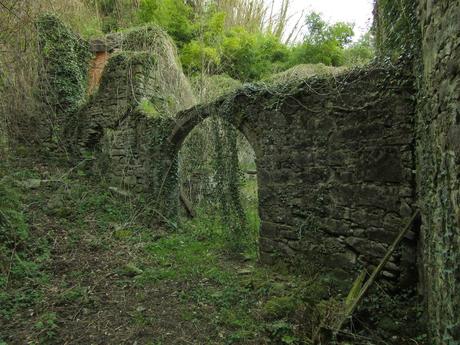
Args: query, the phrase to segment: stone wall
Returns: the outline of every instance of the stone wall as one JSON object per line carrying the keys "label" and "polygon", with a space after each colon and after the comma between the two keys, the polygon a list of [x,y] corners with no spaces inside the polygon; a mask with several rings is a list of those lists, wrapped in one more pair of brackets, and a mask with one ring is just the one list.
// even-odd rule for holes
{"label": "stone wall", "polygon": [[[105,39],[91,42],[92,51],[115,51],[111,54],[103,71],[100,83],[97,87],[97,92],[91,96],[87,103],[78,113],[74,121],[68,121],[66,134],[69,139],[69,146],[76,155],[81,158],[93,157],[98,172],[102,171],[121,194],[144,199],[144,204],[152,213],[152,223],[171,223],[177,212],[177,184],[163,178],[166,172],[177,170],[177,160],[170,152],[170,147],[164,143],[174,124],[171,113],[191,106],[194,102],[190,87],[179,65],[175,64],[175,49],[162,31],[155,27],[146,27],[123,34],[112,35]],[[161,47],[161,52],[155,52],[151,45],[143,45],[143,39],[151,39],[152,35],[161,42],[155,43]],[[164,58],[171,58],[167,68],[161,68]]]}
{"label": "stone wall", "polygon": [[77,126],[70,125],[70,129],[76,129],[73,134],[74,150],[84,156],[90,152],[96,153],[99,163],[111,178],[113,184],[128,192],[139,193],[148,195],[151,188],[157,189],[156,182],[161,180],[158,171],[159,162],[164,160],[157,157],[168,150],[162,148],[161,139],[166,136],[172,126],[173,119],[156,114],[149,113],[142,105],[143,100],[148,103],[146,107],[153,106],[147,101],[151,95],[155,93],[156,83],[152,69],[154,56],[150,53],[144,52],[120,52],[113,55],[108,62],[103,75],[99,90],[79,113]]}
{"label": "stone wall", "polygon": [[[352,272],[364,265],[371,266],[376,264],[413,212],[414,196],[413,120],[414,116],[412,78],[405,74],[407,66],[376,65],[332,77],[316,77],[300,82],[272,87],[250,85],[209,104],[197,106],[181,112],[175,117],[163,116],[150,109],[152,103],[143,104],[159,86],[152,69],[154,56],[148,52],[119,52],[111,57],[104,72],[99,90],[80,113],[75,139],[77,150],[84,154],[93,152],[107,162],[105,170],[111,177],[114,186],[143,197],[152,213],[152,224],[176,224],[178,211],[177,154],[183,142],[192,129],[207,117],[216,115],[230,122],[244,134],[255,151],[259,186],[259,213],[262,221],[260,243],[261,257],[264,262],[272,262],[280,257],[297,257],[302,264],[334,274],[347,288],[347,281],[353,278]],[[405,249],[394,256],[383,273],[386,277],[402,284],[414,283],[415,244],[406,239]]]}
{"label": "stone wall", "polygon": [[424,281],[424,293],[427,298],[429,326],[433,345],[452,345],[460,343],[460,185],[459,181],[460,165],[460,1],[456,0],[443,1],[419,0],[419,10],[422,41],[420,69],[415,70],[419,75],[419,102],[416,122],[417,132],[417,179],[418,201],[422,214],[422,248]]}
{"label": "stone wall", "polygon": [[151,54],[144,52],[122,52],[113,55],[110,59],[104,72],[98,91],[79,112],[76,122],[70,122],[68,125],[69,132],[76,131],[73,136],[75,142],[78,146],[79,150],[93,149],[99,144],[105,134],[106,129],[113,130],[121,126],[130,113],[137,108],[140,100],[150,93],[151,89],[149,77],[151,65],[150,60],[154,58]]}
{"label": "stone wall", "polygon": [[[168,99],[162,96],[163,85],[157,74],[164,62],[151,50],[138,51],[120,51],[110,56],[97,92],[79,113],[77,123],[70,123],[68,128],[75,151],[84,156],[92,152],[109,176],[114,186],[134,195],[141,196],[152,213],[152,224],[176,224],[178,212],[177,154],[183,142],[192,129],[207,117],[216,115],[230,122],[245,135],[255,152],[258,173],[261,259],[270,263],[281,257],[298,258],[300,263],[315,269],[325,270],[342,279],[344,288],[359,267],[376,265],[400,230],[412,215],[415,195],[414,160],[414,132],[413,81],[406,65],[374,65],[333,77],[314,77],[303,81],[270,87],[249,85],[211,103],[184,110],[176,116],[168,116],[159,98],[169,105]],[[415,246],[414,233],[405,241],[404,249],[394,255],[384,271],[385,277],[403,285],[414,284]],[[186,88],[177,87],[176,100],[184,108],[191,105]],[[167,79],[178,78],[167,86],[185,84],[180,69],[174,69]],[[151,36],[146,30],[129,34],[137,39]],[[143,44],[119,44],[130,49],[145,49]]]}
{"label": "stone wall", "polygon": [[[362,265],[375,265],[413,213],[414,195],[413,121],[414,117],[412,79],[400,69],[387,66],[373,66],[368,69],[350,72],[335,78],[311,78],[297,85],[287,85],[282,89],[250,86],[209,105],[196,107],[179,114],[177,123],[168,140],[178,149],[190,130],[205,118],[213,114],[227,119],[243,133],[254,148],[257,165],[259,193],[259,213],[262,221],[260,243],[261,257],[264,262],[271,262],[280,256],[303,257],[302,264],[334,272],[341,277],[350,277],[349,273]],[[405,251],[394,256],[384,272],[384,276],[404,283],[414,283],[415,244],[407,239]]]}
{"label": "stone wall", "polygon": [[460,1],[406,0],[396,2],[387,0],[379,0],[376,5],[376,27],[380,57],[389,57],[402,53],[413,57],[413,73],[417,79],[417,109],[415,122],[416,144],[417,203],[421,213],[421,239],[419,248],[420,262],[419,269],[422,275],[420,290],[427,302],[427,315],[430,337],[430,344],[449,345],[460,343],[460,188],[459,180],[460,124],[460,66]]}

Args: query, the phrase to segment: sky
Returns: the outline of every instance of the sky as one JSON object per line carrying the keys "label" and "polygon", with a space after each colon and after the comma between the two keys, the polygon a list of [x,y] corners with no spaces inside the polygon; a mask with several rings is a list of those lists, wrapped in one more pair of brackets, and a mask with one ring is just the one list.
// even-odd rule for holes
{"label": "sky", "polygon": [[[332,23],[340,21],[346,22],[355,23],[355,40],[368,31],[372,23],[372,13],[374,0],[291,0],[291,14],[293,18],[290,23],[291,28],[294,26],[295,22],[294,18],[298,18],[302,11],[303,10],[320,12],[327,21]],[[275,0],[275,4],[280,4],[282,0]],[[269,4],[272,0],[267,0]]]}

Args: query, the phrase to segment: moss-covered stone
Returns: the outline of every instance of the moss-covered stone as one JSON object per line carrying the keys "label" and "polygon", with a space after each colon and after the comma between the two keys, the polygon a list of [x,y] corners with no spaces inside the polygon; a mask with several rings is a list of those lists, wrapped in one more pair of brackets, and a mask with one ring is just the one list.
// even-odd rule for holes
{"label": "moss-covered stone", "polygon": [[426,312],[430,334],[430,344],[458,344],[460,340],[460,204],[459,194],[460,185],[458,172],[460,168],[459,121],[459,109],[460,79],[459,75],[460,45],[459,27],[460,19],[460,1],[432,1],[428,0],[408,1],[379,0],[376,5],[376,20],[377,46],[381,57],[392,56],[407,53],[413,57],[413,72],[417,80],[416,85],[417,108],[415,125],[416,139],[417,201],[422,216],[421,229],[421,240],[419,244],[420,263],[419,270],[423,273],[421,291],[426,298],[427,304]]}
{"label": "moss-covered stone", "polygon": [[419,3],[420,25],[422,32],[422,48],[417,70],[419,90],[416,126],[417,132],[417,178],[418,200],[422,214],[422,234],[421,253],[423,258],[424,286],[424,294],[427,298],[429,327],[432,344],[459,344],[460,340],[460,183],[459,179],[460,163],[459,129],[460,125],[460,75],[459,71],[460,51],[459,25],[460,21],[460,0],[438,2],[421,0]]}

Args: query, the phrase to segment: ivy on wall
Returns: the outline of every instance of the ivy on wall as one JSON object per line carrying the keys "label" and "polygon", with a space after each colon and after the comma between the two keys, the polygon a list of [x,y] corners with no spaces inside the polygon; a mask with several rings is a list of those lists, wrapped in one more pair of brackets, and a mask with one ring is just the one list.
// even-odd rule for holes
{"label": "ivy on wall", "polygon": [[402,55],[412,58],[412,70],[416,81],[417,115],[415,120],[416,142],[417,200],[422,216],[420,243],[423,275],[422,283],[426,304],[426,315],[431,344],[454,345],[460,344],[459,297],[458,291],[460,286],[458,278],[459,265],[458,234],[458,203],[457,194],[458,186],[456,152],[449,145],[448,137],[457,124],[456,106],[458,73],[452,67],[458,59],[458,53],[449,47],[459,46],[458,30],[454,23],[458,22],[459,1],[400,0],[377,0],[375,7],[376,14],[374,28],[378,56],[383,57],[397,58]]}
{"label": "ivy on wall", "polygon": [[61,141],[62,128],[70,116],[76,112],[85,101],[88,79],[88,68],[91,55],[88,43],[75,34],[56,16],[52,14],[43,14],[36,22],[42,66],[42,71],[40,75],[40,84],[39,97],[47,114],[50,114],[50,134],[52,141],[57,142]]}
{"label": "ivy on wall", "polygon": [[411,55],[419,51],[420,47],[420,34],[418,25],[417,10],[417,1],[411,0],[376,0],[374,11],[375,16],[373,30],[375,36],[377,57],[388,57],[395,59],[403,55]]}
{"label": "ivy on wall", "polygon": [[229,227],[231,242],[236,248],[232,248],[241,251],[244,244],[245,236],[247,236],[247,227],[244,210],[241,200],[240,186],[241,178],[241,172],[239,166],[237,140],[237,130],[228,122],[215,117],[212,120],[213,139],[215,144],[214,161],[214,166],[217,185],[220,213],[225,224]]}

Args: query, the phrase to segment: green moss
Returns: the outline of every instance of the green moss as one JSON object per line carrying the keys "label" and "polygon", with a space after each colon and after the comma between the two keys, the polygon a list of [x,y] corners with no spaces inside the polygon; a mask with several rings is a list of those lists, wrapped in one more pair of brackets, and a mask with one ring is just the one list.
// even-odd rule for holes
{"label": "green moss", "polygon": [[148,116],[153,118],[157,117],[161,115],[156,108],[149,100],[143,99],[139,104],[139,110]]}
{"label": "green moss", "polygon": [[263,308],[264,314],[267,318],[275,318],[273,319],[287,317],[293,314],[299,308],[300,300],[295,296],[274,296],[266,302]]}
{"label": "green moss", "polygon": [[13,247],[18,244],[22,243],[28,239],[28,228],[23,214],[21,210],[20,195],[18,191],[12,186],[12,181],[5,179],[0,180],[0,242],[7,247]]}

